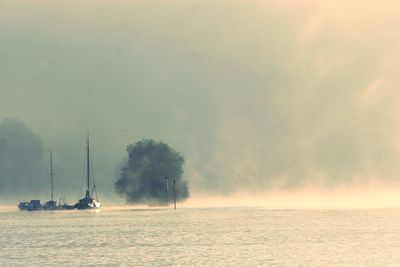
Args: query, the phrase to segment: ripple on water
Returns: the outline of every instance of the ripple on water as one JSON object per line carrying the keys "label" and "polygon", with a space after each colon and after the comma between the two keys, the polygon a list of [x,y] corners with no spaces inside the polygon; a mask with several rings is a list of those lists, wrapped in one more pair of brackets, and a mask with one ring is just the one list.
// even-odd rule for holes
{"label": "ripple on water", "polygon": [[295,265],[310,266],[320,265],[353,266],[396,266],[400,260],[400,210],[393,209],[371,210],[271,210],[259,208],[216,208],[212,209],[181,209],[176,211],[164,209],[120,210],[107,210],[95,213],[78,211],[38,212],[20,212],[13,210],[0,213],[0,266],[82,266],[86,265],[107,266],[169,266],[173,265],[188,266],[257,266],[264,265],[291,266]]}

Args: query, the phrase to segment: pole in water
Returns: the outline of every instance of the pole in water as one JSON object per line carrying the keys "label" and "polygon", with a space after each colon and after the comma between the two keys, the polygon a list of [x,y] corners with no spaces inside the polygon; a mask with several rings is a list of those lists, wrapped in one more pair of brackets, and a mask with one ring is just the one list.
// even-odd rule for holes
{"label": "pole in water", "polygon": [[174,208],[176,211],[176,181],[174,178],[173,182],[174,188]]}

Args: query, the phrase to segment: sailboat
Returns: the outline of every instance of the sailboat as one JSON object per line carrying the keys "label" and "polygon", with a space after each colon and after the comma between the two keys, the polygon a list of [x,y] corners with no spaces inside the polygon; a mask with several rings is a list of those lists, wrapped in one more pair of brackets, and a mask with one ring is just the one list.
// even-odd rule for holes
{"label": "sailboat", "polygon": [[[86,166],[87,170],[86,175],[86,188],[85,197],[81,199],[80,199],[78,203],[76,203],[74,207],[77,209],[96,209],[100,208],[101,204],[98,200],[96,188],[93,178],[93,186],[91,186],[90,181],[91,174],[90,157],[90,152],[89,133],[87,137],[86,154]],[[94,191],[96,195],[96,200],[93,196]]]}
{"label": "sailboat", "polygon": [[53,191],[54,181],[52,165],[52,151],[50,151],[50,171],[51,191],[51,200],[46,202],[45,205],[41,204],[40,200],[31,200],[30,202],[26,201],[23,201],[19,202],[18,207],[21,211],[32,211],[49,210],[53,210],[58,209],[57,203],[53,199]]}
{"label": "sailboat", "polygon": [[54,181],[53,164],[52,150],[51,152],[50,150],[50,174],[51,192],[51,200],[46,202],[43,207],[44,210],[55,210],[59,208],[56,201],[54,201],[53,195]]}

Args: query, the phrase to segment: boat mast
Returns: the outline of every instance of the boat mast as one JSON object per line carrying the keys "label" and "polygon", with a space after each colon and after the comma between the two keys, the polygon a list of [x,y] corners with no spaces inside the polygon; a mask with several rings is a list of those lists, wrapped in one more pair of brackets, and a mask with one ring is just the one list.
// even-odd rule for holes
{"label": "boat mast", "polygon": [[51,188],[51,201],[53,201],[53,193],[54,181],[53,174],[54,176],[53,172],[52,159],[52,151],[50,151],[50,172]]}
{"label": "boat mast", "polygon": [[89,138],[89,134],[88,132],[87,139],[87,185],[86,196],[87,198],[90,197],[90,155]]}

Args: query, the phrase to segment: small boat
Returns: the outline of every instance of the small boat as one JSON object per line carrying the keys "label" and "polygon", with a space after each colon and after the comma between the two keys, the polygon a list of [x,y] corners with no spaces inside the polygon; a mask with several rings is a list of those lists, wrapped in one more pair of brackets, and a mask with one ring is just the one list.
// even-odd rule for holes
{"label": "small boat", "polygon": [[[92,178],[93,182],[93,186],[92,187],[90,183],[91,177],[90,152],[89,133],[87,137],[86,154],[86,169],[87,167],[86,174],[86,190],[85,197],[79,200],[74,206],[77,209],[96,209],[100,208],[101,204],[98,200],[96,187],[95,184],[93,176]],[[96,196],[96,200],[93,196],[94,192]]]}
{"label": "small boat", "polygon": [[64,204],[60,205],[59,208],[59,209],[66,210],[71,210],[75,209],[75,205],[71,205],[67,204],[64,200]]}
{"label": "small boat", "polygon": [[70,210],[75,208],[74,205],[68,205],[64,200],[64,204],[61,205],[61,198],[58,206],[56,201],[54,201],[54,196],[53,192],[54,186],[53,160],[53,155],[51,150],[50,152],[50,172],[51,194],[51,200],[48,201],[43,204],[40,203],[40,200],[32,200],[29,202],[25,201],[21,201],[18,205],[18,208],[22,211],[30,211],[51,210]]}
{"label": "small boat", "polygon": [[[59,202],[57,209],[62,210],[71,210],[76,208],[74,206],[76,205],[69,205],[69,204],[65,202],[65,198],[62,199],[62,202],[61,200],[61,196]],[[61,204],[62,203],[64,204]]]}
{"label": "small boat", "polygon": [[59,206],[57,206],[57,202],[52,200],[49,200],[51,201],[47,201],[43,206],[43,209],[46,210],[54,210],[59,209]]}
{"label": "small boat", "polygon": [[39,211],[44,209],[45,210],[52,210],[57,209],[57,204],[53,199],[53,186],[54,182],[53,180],[52,161],[52,153],[50,150],[50,165],[51,173],[50,171],[51,185],[51,200],[46,202],[43,206],[40,201],[41,200],[32,200],[29,202],[25,201],[21,201],[18,205],[18,208],[22,211]]}
{"label": "small boat", "polygon": [[20,201],[18,205],[18,208],[21,210],[28,210],[28,209],[30,202],[24,201]]}
{"label": "small boat", "polygon": [[21,201],[18,206],[19,209],[25,211],[38,211],[43,209],[43,205],[40,202],[40,200],[32,200],[29,202],[25,201]]}
{"label": "small boat", "polygon": [[51,200],[46,202],[43,207],[44,210],[54,210],[59,209],[59,206],[57,206],[57,202],[53,200],[53,193],[54,181],[53,164],[52,151],[50,151],[50,173],[51,191]]}

